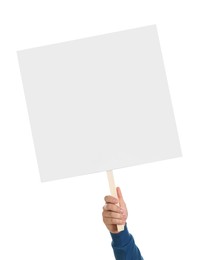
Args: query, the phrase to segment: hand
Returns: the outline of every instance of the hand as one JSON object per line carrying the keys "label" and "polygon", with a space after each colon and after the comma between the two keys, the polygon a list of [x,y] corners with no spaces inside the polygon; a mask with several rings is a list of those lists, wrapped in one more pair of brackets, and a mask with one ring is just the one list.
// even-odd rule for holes
{"label": "hand", "polygon": [[[116,189],[118,197],[118,199],[112,196],[105,196],[105,198],[104,198],[106,203],[103,208],[102,217],[103,215],[103,221],[107,228],[111,233],[119,233],[119,231],[117,231],[117,225],[125,225],[128,215],[127,207],[122,195],[121,190],[118,186]],[[115,205],[119,203],[119,207],[118,205]]]}

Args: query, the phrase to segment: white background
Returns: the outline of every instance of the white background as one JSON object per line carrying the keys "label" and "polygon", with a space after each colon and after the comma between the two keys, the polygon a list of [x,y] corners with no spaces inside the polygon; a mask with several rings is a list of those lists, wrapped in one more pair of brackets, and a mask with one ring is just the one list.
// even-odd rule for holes
{"label": "white background", "polygon": [[212,47],[212,21],[210,1],[188,1],[184,0],[174,1],[126,1],[102,0],[54,1],[22,1],[3,1],[0,5],[0,179],[0,260],[23,259],[46,259],[75,259],[96,259],[106,260],[113,259],[110,236],[103,223],[101,214],[105,195],[110,193],[105,172],[45,183],[41,183],[38,170],[24,95],[16,54],[17,50],[81,38],[153,24],[157,25],[158,32],[183,153],[182,158],[121,169],[114,171],[116,182],[122,189],[129,210],[128,227],[146,260],[180,260],[212,259],[212,165],[211,161],[212,153]]}

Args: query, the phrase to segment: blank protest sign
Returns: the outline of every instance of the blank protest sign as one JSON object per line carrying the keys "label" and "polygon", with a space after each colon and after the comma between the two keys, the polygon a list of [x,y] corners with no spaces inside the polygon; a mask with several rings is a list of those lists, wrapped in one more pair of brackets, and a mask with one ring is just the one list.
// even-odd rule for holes
{"label": "blank protest sign", "polygon": [[143,27],[61,43],[18,51],[18,57],[24,90],[41,181],[47,181],[136,165],[182,156],[181,151],[163,62],[156,25]]}

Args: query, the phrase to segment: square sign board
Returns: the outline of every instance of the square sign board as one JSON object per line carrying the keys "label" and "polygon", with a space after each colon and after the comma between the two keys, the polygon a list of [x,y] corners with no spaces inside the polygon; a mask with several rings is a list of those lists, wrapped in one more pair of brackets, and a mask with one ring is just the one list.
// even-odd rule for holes
{"label": "square sign board", "polygon": [[41,181],[48,181],[53,180],[137,165],[181,156],[181,150],[161,52],[156,25],[151,25],[144,27],[138,28],[55,44],[18,51],[18,58],[31,127]]}

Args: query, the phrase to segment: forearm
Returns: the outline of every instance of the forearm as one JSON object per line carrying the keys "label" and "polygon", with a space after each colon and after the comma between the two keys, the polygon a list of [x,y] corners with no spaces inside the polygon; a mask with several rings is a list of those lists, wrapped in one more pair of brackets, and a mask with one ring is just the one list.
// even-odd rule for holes
{"label": "forearm", "polygon": [[112,243],[111,243],[114,253],[116,260],[143,260],[143,258],[138,248],[135,243],[133,236],[128,232],[127,224],[125,224],[125,226],[124,231],[122,231],[116,234],[110,233],[112,238]]}

